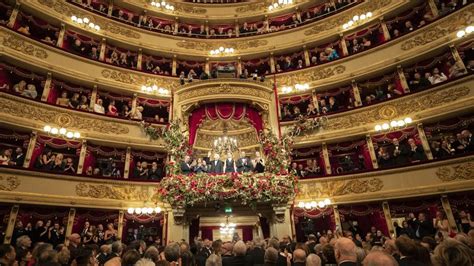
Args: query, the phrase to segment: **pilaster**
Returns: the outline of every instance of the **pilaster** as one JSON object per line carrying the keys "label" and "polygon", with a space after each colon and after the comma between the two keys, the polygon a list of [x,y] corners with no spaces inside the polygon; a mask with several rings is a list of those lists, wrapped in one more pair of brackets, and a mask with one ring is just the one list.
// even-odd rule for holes
{"label": "pilaster", "polygon": [[77,170],[77,174],[80,175],[83,173],[83,168],[85,159],[87,152],[87,142],[84,138],[84,140],[82,140],[82,144],[81,147],[79,160]]}
{"label": "pilaster", "polygon": [[47,74],[47,78],[43,87],[43,92],[41,97],[41,101],[46,102],[48,100],[51,88],[52,79],[52,75],[49,71]]}
{"label": "pilaster", "polygon": [[367,146],[371,160],[373,169],[377,169],[379,168],[378,165],[377,157],[372,140],[370,135],[366,135],[366,140]]}
{"label": "pilaster", "polygon": [[382,207],[383,211],[390,237],[393,239],[397,238],[396,237],[396,234],[395,229],[392,222],[391,214],[388,202],[387,201],[383,201],[382,203]]}
{"label": "pilaster", "polygon": [[29,142],[27,150],[25,156],[25,160],[23,166],[23,168],[29,168],[29,167],[31,163],[31,159],[36,145],[37,137],[37,131],[32,131]]}
{"label": "pilaster", "polygon": [[[9,214],[7,227],[5,232],[4,243],[5,244],[10,244],[10,243],[12,239],[13,232],[16,224],[16,220],[19,210],[19,205],[13,205],[10,210],[10,214]],[[11,243],[15,246],[17,244],[15,243]]]}
{"label": "pilaster", "polygon": [[426,156],[428,160],[433,160],[433,156],[430,147],[430,145],[426,136],[422,123],[418,123],[417,126],[418,135],[420,139]]}
{"label": "pilaster", "polygon": [[327,175],[331,175],[332,173],[330,161],[329,156],[329,152],[327,146],[327,145],[324,141],[322,145],[323,158],[325,165],[326,173]]}

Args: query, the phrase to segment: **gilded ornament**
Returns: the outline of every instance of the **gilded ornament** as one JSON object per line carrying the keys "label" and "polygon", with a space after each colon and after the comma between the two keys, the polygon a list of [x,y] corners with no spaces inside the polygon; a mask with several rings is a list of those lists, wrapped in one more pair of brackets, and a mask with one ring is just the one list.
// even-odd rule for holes
{"label": "gilded ornament", "polygon": [[342,196],[354,194],[359,194],[364,193],[381,191],[383,189],[384,185],[382,180],[378,178],[373,178],[369,179],[356,179],[352,180],[330,181],[315,181],[310,184],[304,183],[306,184],[301,185],[300,193],[301,197],[323,198],[326,197]]}
{"label": "gilded ornament", "polygon": [[153,195],[149,192],[151,191],[145,187],[139,187],[131,185],[96,185],[84,183],[80,183],[76,185],[76,195],[82,197],[87,197],[101,199],[126,200],[144,201],[152,199]]}
{"label": "gilded ornament", "polygon": [[46,51],[26,42],[22,39],[12,34],[6,34],[3,39],[3,45],[27,55],[34,56],[41,59],[45,59],[49,56],[48,55]]}
{"label": "gilded ornament", "polygon": [[240,51],[253,48],[264,46],[268,44],[268,40],[252,40],[228,42],[218,42],[212,41],[214,42],[196,41],[188,41],[182,40],[184,41],[178,41],[176,44],[179,48],[190,49],[201,51],[205,51],[207,52],[211,50],[217,49],[220,47],[232,47],[237,50]]}
{"label": "gilded ornament", "polygon": [[385,105],[381,107],[379,111],[379,114],[382,119],[391,119],[397,116],[398,114],[396,107],[395,107],[391,105]]}
{"label": "gilded ornament", "polygon": [[304,71],[299,71],[292,75],[285,75],[277,76],[277,84],[284,85],[290,85],[307,83],[324,79],[337,75],[340,75],[346,71],[346,67],[342,65],[337,65],[339,66],[331,67],[303,70]]}
{"label": "gilded ornament", "polygon": [[0,175],[0,191],[12,191],[18,188],[21,183],[21,182],[18,177],[14,176],[7,176],[7,177]]}
{"label": "gilded ornament", "polygon": [[267,100],[271,100],[271,93],[262,90],[258,88],[254,88],[239,86],[233,86],[224,83],[218,86],[208,87],[199,88],[186,90],[180,93],[180,99],[184,99],[187,100],[204,96],[208,96],[212,95],[215,96],[221,94],[227,94],[243,96],[243,95],[252,96],[265,99]]}
{"label": "gilded ornament", "polygon": [[166,88],[172,91],[178,87],[179,83],[176,79],[168,78],[161,78],[157,77],[151,78],[141,75],[135,74],[131,72],[106,69],[103,69],[101,73],[103,77],[114,81],[128,84],[132,84],[137,86],[147,84],[153,84],[162,87]]}
{"label": "gilded ornament", "polygon": [[474,179],[474,162],[468,162],[466,163],[460,164],[453,166],[440,167],[436,172],[437,177],[441,180],[445,182],[453,181],[458,180],[469,180]]}
{"label": "gilded ornament", "polygon": [[180,13],[194,14],[198,14],[200,15],[208,13],[206,12],[208,11],[204,8],[197,7],[193,6],[190,6],[186,4],[182,4],[174,3],[175,7],[175,10]]}
{"label": "gilded ornament", "polygon": [[424,45],[437,40],[450,34],[456,31],[461,28],[465,27],[471,24],[474,20],[474,6],[471,6],[460,12],[449,16],[447,18],[443,18],[439,23],[435,23],[436,26],[427,30],[404,42],[401,47],[403,51],[410,50],[416,47]]}

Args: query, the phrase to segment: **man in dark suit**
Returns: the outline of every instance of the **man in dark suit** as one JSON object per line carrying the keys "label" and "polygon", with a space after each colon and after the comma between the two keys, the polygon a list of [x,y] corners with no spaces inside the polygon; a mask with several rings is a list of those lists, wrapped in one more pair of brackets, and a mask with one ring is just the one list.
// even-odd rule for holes
{"label": "man in dark suit", "polygon": [[220,157],[218,153],[214,154],[214,160],[210,162],[210,169],[209,173],[220,174],[222,174],[224,170],[224,165],[223,161],[220,160]]}
{"label": "man in dark suit", "polygon": [[246,266],[263,266],[264,264],[265,248],[264,250],[265,245],[265,241],[260,238],[261,237],[256,237],[253,242],[254,242],[254,248],[251,250],[247,252]]}
{"label": "man in dark suit", "polygon": [[461,133],[463,138],[464,138],[466,145],[465,151],[468,152],[473,152],[474,150],[474,141],[473,134],[468,130],[463,130]]}
{"label": "man in dark suit", "polygon": [[433,236],[433,231],[434,231],[432,222],[428,221],[424,213],[419,213],[418,218],[419,219],[415,221],[415,235],[417,239],[423,239],[423,237],[428,236]]}
{"label": "man in dark suit", "polygon": [[399,263],[400,266],[420,266],[425,265],[419,261],[416,260],[417,252],[417,247],[415,241],[406,236],[400,236],[402,237],[397,238],[395,242],[395,244],[400,254],[400,258]]}
{"label": "man in dark suit", "polygon": [[238,174],[239,173],[246,173],[251,171],[253,167],[251,161],[249,157],[247,157],[245,152],[243,150],[240,154],[240,158],[236,161],[236,166]]}
{"label": "man in dark suit", "polygon": [[342,237],[337,240],[335,244],[334,249],[336,259],[339,266],[355,266],[357,265],[357,261],[356,246],[352,240],[348,238]]}
{"label": "man in dark suit", "polygon": [[15,151],[15,155],[14,155],[12,160],[15,166],[18,167],[23,167],[24,162],[25,158],[25,153],[24,155],[23,150],[21,147],[17,147]]}
{"label": "man in dark suit", "polygon": [[186,155],[184,159],[180,164],[181,173],[185,175],[187,175],[191,173],[193,169],[192,170],[192,165],[190,163],[190,156]]}
{"label": "man in dark suit", "polygon": [[224,172],[227,173],[232,173],[236,172],[236,167],[235,162],[233,158],[233,156],[231,152],[228,152],[227,155],[227,157],[224,163]]}
{"label": "man in dark suit", "polygon": [[421,145],[417,145],[414,139],[412,138],[411,137],[408,141],[409,147],[410,148],[409,155],[410,161],[413,162],[426,160],[426,156],[423,148]]}
{"label": "man in dark suit", "polygon": [[404,145],[400,144],[399,140],[395,137],[392,141],[392,144],[388,147],[388,151],[393,161],[393,165],[398,166],[398,165],[402,165],[408,163],[408,148]]}

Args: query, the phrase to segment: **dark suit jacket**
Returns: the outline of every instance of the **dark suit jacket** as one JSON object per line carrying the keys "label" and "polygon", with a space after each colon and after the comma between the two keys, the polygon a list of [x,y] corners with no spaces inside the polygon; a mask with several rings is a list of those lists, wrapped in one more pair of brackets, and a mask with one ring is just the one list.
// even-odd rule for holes
{"label": "dark suit jacket", "polygon": [[245,157],[245,163],[243,159],[244,158],[239,158],[236,162],[236,166],[238,174],[239,173],[244,173],[249,172],[251,171],[253,167],[251,163],[251,161],[249,157]]}
{"label": "dark suit jacket", "polygon": [[417,145],[415,149],[413,151],[410,146],[409,155],[409,157],[411,161],[421,161],[426,159],[426,157],[423,149],[421,145]]}
{"label": "dark suit jacket", "polygon": [[265,250],[264,250],[260,248],[256,247],[250,251],[247,256],[247,259],[246,266],[264,265],[264,260]]}
{"label": "dark suit jacket", "polygon": [[223,173],[224,169],[224,165],[223,161],[219,160],[216,161],[214,160],[210,162],[210,168],[209,173],[215,173],[219,174]]}
{"label": "dark suit jacket", "polygon": [[[422,222],[418,220],[416,220],[415,223],[415,236],[419,239],[421,239],[426,236],[433,236],[434,228],[433,230],[433,225],[431,221],[426,220]],[[418,231],[418,236],[417,234]]]}
{"label": "dark suit jacket", "polygon": [[424,264],[420,262],[407,257],[400,259],[399,264],[399,266],[423,266]]}
{"label": "dark suit jacket", "polygon": [[189,174],[193,171],[192,170],[191,166],[187,164],[183,161],[180,163],[180,167],[182,174],[188,175]]}
{"label": "dark suit jacket", "polygon": [[357,266],[357,263],[355,262],[351,262],[348,261],[344,262],[338,265],[341,266]]}
{"label": "dark suit jacket", "polygon": [[23,167],[23,164],[25,159],[25,155],[23,153],[22,155],[18,155],[17,157],[17,155],[13,158],[13,162],[15,162],[16,166],[19,167]]}
{"label": "dark suit jacket", "polygon": [[222,263],[223,266],[246,266],[246,256],[234,256],[227,260],[223,260]]}
{"label": "dark suit jacket", "polygon": [[398,148],[400,152],[399,154],[395,156],[394,153],[396,149],[396,148],[393,144],[388,147],[388,151],[391,158],[392,158],[394,166],[395,165],[402,165],[408,163],[409,149],[404,145],[400,143],[398,147]]}

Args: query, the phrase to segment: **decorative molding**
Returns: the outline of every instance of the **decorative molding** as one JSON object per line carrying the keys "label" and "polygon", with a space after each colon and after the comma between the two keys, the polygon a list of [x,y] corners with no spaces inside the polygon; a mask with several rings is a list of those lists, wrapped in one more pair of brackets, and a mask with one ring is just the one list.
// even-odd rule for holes
{"label": "decorative molding", "polygon": [[139,85],[152,84],[156,85],[160,87],[164,87],[172,91],[179,87],[179,82],[171,78],[166,79],[157,77],[151,78],[144,76],[125,71],[114,70],[108,69],[103,69],[101,73],[103,77],[114,81],[123,83],[136,85],[138,90]]}
{"label": "decorative molding", "polygon": [[466,96],[470,93],[470,89],[466,86],[462,86],[460,87],[450,88],[434,92],[428,92],[420,93],[419,97],[415,97],[399,99],[394,100],[390,103],[385,104],[383,108],[376,106],[366,108],[348,115],[343,115],[336,117],[329,117],[330,121],[327,126],[327,130],[337,130],[363,126],[369,123],[373,123],[395,117],[404,116],[442,105],[448,103],[456,101]]}
{"label": "decorative molding", "polygon": [[272,100],[272,93],[264,91],[258,88],[245,87],[237,85],[233,85],[226,83],[222,83],[218,86],[208,87],[204,87],[193,89],[186,90],[181,93],[179,98],[187,100],[204,96],[215,96],[220,94],[231,95],[241,95],[239,96],[246,95],[261,98],[268,100]]}
{"label": "decorative molding", "polygon": [[463,27],[470,25],[474,20],[474,6],[472,5],[459,13],[449,17],[449,19],[444,19],[439,22],[436,26],[429,29],[423,31],[419,34],[412,38],[406,41],[401,45],[401,49],[405,51],[410,50],[416,47],[428,44],[429,43],[435,41],[452,33]]}
{"label": "decorative molding", "polygon": [[207,13],[207,9],[193,6],[191,6],[184,4],[177,3],[173,3],[175,7],[175,11],[180,12],[178,13],[195,14],[201,15]]}
{"label": "decorative molding", "polygon": [[300,186],[300,191],[299,195],[306,198],[321,198],[328,197],[341,196],[353,194],[359,194],[364,193],[381,191],[383,189],[384,185],[383,181],[379,178],[364,179],[360,178],[361,179],[346,180],[324,181],[315,181],[309,184],[305,183]]}
{"label": "decorative molding", "polygon": [[440,167],[436,172],[437,177],[442,181],[444,182],[448,182],[458,180],[470,180],[474,179],[474,162],[470,161],[472,162],[466,162],[462,164],[459,164],[451,166]]}
{"label": "decorative molding", "polygon": [[[15,117],[25,118],[34,121],[40,121],[46,124],[51,123],[64,127],[73,128],[79,130],[86,130],[109,134],[115,134],[120,135],[129,133],[129,128],[118,123],[101,120],[99,117],[97,119],[87,118],[80,115],[74,115],[57,111],[58,110],[49,110],[43,107],[40,107],[41,104],[18,98],[18,99],[14,96],[3,94],[4,97],[0,98],[0,112]],[[15,100],[11,99],[7,99],[7,97],[15,97]]]}
{"label": "decorative molding", "polygon": [[65,1],[57,0],[35,0],[40,4],[45,6],[53,10],[58,13],[58,15],[66,16],[68,20],[73,14],[79,17],[87,16],[91,21],[96,24],[101,25],[103,31],[109,32],[113,34],[120,35],[124,36],[128,38],[140,39],[141,35],[134,30],[122,27],[117,23],[113,22],[109,19],[102,18],[98,16],[89,14],[89,13],[83,11],[79,8],[73,7]]}
{"label": "decorative molding", "polygon": [[332,30],[336,28],[340,28],[343,24],[352,19],[353,16],[356,15],[364,14],[369,11],[373,12],[391,4],[393,0],[375,0],[371,1],[367,1],[363,4],[353,9],[341,16],[336,16],[320,23],[318,23],[303,33],[307,36],[312,35],[319,34],[324,31]]}
{"label": "decorative molding", "polygon": [[15,190],[20,186],[21,182],[19,178],[15,176],[4,176],[0,175],[0,191],[11,191]]}
{"label": "decorative molding", "polygon": [[237,52],[244,50],[253,48],[257,48],[268,44],[268,40],[256,40],[234,41],[217,41],[215,40],[211,42],[201,41],[188,41],[184,40],[182,41],[178,41],[176,44],[179,48],[190,49],[201,51],[209,51],[214,49],[218,49],[220,47],[232,47],[237,50]]}
{"label": "decorative molding", "polygon": [[326,79],[335,75],[340,75],[346,71],[346,67],[343,65],[339,65],[334,67],[328,67],[320,69],[310,69],[296,72],[292,75],[288,74],[277,76],[277,83],[281,86],[286,85],[290,85],[307,83],[324,79]]}
{"label": "decorative molding", "polygon": [[27,55],[34,56],[40,59],[46,59],[48,56],[47,52],[43,49],[36,47],[33,45],[14,35],[6,33],[3,33],[4,36],[3,41],[3,45]]}
{"label": "decorative molding", "polygon": [[[231,132],[228,135],[231,137],[236,137],[239,148],[252,146],[259,145],[259,142],[257,134],[255,130],[238,134],[235,134]],[[210,150],[213,146],[213,143],[217,136],[218,138],[219,136],[220,135],[216,135],[206,134],[204,133],[199,130],[197,134],[195,146],[205,148],[209,148]],[[220,133],[221,133],[222,136],[222,130]],[[216,133],[218,133],[217,130]]]}
{"label": "decorative molding", "polygon": [[144,186],[139,187],[131,185],[97,185],[81,182],[76,185],[75,190],[77,196],[94,198],[101,199],[126,200],[140,201],[144,201],[151,200],[153,196],[148,188]]}

